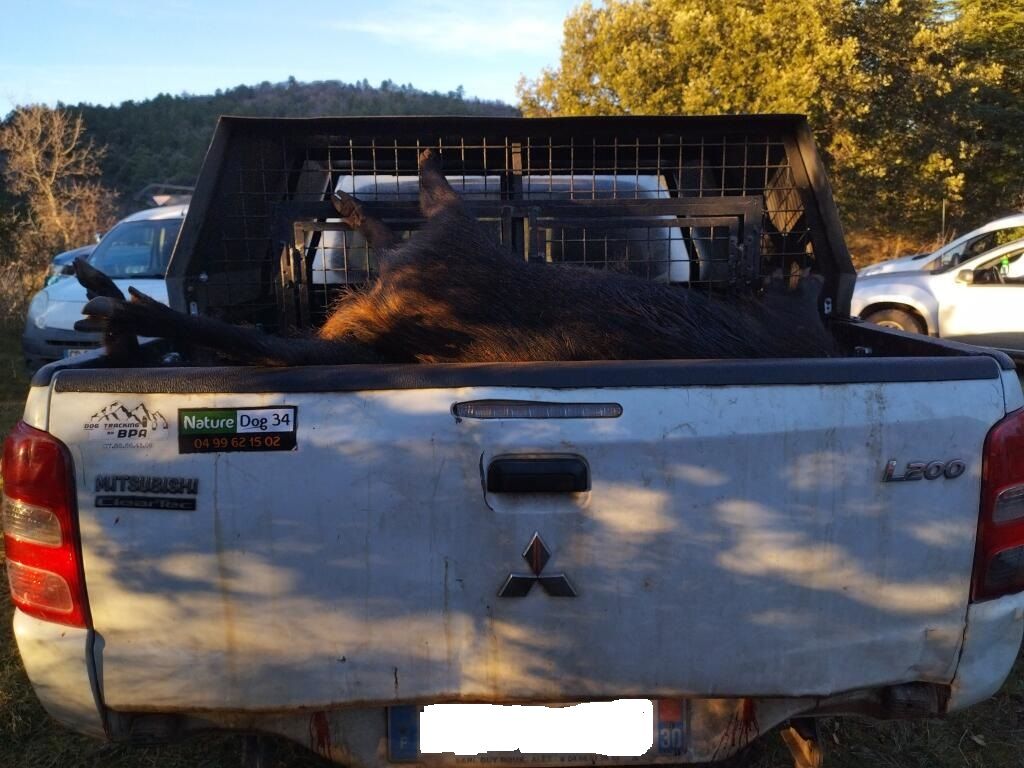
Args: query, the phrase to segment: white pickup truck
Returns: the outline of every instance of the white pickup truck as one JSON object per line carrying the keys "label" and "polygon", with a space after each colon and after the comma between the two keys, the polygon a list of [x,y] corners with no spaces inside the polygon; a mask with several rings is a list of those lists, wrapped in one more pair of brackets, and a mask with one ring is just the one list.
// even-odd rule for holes
{"label": "white pickup truck", "polygon": [[[330,195],[347,177],[413,177],[420,146],[444,146],[449,179],[472,178],[470,205],[502,241],[531,259],[617,266],[726,296],[755,292],[766,273],[809,269],[825,278],[821,311],[843,352],[834,358],[258,368],[206,364],[190,350],[153,342],[138,368],[112,368],[100,352],[50,365],[36,373],[22,421],[5,443],[3,516],[17,643],[35,690],[51,715],[74,729],[116,741],[161,739],[211,727],[283,734],[336,761],[354,766],[681,763],[721,760],[788,720],[851,712],[883,718],[941,716],[992,696],[1018,656],[1024,625],[1024,396],[1009,359],[996,352],[886,329],[849,319],[853,274],[828,186],[803,119],[791,115],[755,118],[221,120],[168,270],[172,307],[286,331],[316,323],[350,276],[314,280],[330,266],[363,278],[375,268],[363,246],[331,217]],[[632,757],[502,751],[465,757],[421,749],[420,711],[431,704],[562,705],[616,699],[652,699],[650,749]],[[363,179],[359,195],[393,227],[418,224],[403,191],[383,183],[376,198]],[[685,272],[651,266],[657,253],[687,260]]]}

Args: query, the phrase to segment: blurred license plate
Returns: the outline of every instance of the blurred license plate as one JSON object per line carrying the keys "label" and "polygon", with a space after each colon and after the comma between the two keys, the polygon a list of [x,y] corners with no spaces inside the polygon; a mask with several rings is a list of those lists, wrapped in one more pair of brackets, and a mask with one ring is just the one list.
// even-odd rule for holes
{"label": "blurred license plate", "polygon": [[81,347],[80,349],[66,349],[64,353],[64,359],[70,358],[84,354],[92,350]]}
{"label": "blurred license plate", "polygon": [[[650,700],[622,700],[610,702],[594,702],[562,707],[461,704],[427,706],[419,714],[418,721],[399,722],[398,716],[392,719],[390,752],[392,761],[413,760],[417,754],[447,752],[462,755],[518,751],[522,754],[566,755],[566,762],[591,762],[586,756],[595,754],[620,757],[645,755],[656,745],[655,708]],[[673,754],[682,754],[682,733]]]}

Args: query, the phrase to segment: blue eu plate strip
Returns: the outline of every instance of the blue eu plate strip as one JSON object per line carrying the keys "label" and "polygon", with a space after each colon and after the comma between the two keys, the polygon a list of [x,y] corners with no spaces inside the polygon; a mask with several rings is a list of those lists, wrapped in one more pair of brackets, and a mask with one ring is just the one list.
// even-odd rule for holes
{"label": "blue eu plate strip", "polygon": [[388,753],[390,762],[416,762],[419,757],[419,708],[415,706],[393,706],[388,708]]}
{"label": "blue eu plate strip", "polygon": [[655,702],[656,716],[656,726],[655,739],[658,754],[662,756],[682,756],[686,750],[686,734],[685,727],[686,702],[679,700],[662,699]]}

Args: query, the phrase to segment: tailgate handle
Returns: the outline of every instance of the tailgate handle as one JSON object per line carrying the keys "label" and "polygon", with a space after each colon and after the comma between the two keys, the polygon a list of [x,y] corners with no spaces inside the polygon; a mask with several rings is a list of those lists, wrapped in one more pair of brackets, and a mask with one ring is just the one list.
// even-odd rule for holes
{"label": "tailgate handle", "polygon": [[495,457],[487,467],[487,491],[494,493],[572,493],[590,491],[589,465],[582,456],[571,454],[511,454]]}

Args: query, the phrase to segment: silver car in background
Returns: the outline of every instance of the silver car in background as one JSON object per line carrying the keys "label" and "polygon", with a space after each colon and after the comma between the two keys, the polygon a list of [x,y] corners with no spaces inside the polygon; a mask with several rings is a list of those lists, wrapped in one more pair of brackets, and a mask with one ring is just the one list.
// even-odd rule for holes
{"label": "silver car in background", "polygon": [[[97,244],[89,257],[89,263],[108,275],[126,294],[129,284],[163,303],[168,303],[165,272],[188,205],[170,205],[138,212],[120,221]],[[31,371],[49,362],[82,353],[100,346],[101,334],[75,330],[74,324],[82,318],[81,310],[87,301],[86,290],[75,279],[59,279],[47,285],[33,297],[28,310],[22,344],[26,365]]]}
{"label": "silver car in background", "polygon": [[1024,213],[1018,213],[993,220],[931,252],[914,254],[873,264],[858,270],[858,277],[866,277],[886,273],[921,270],[933,270],[956,265],[988,251],[996,246],[1024,237]]}
{"label": "silver car in background", "polygon": [[931,269],[874,274],[858,273],[850,312],[878,325],[905,331],[922,333],[979,345],[1024,351],[1024,237],[961,261],[951,259],[934,263]]}

